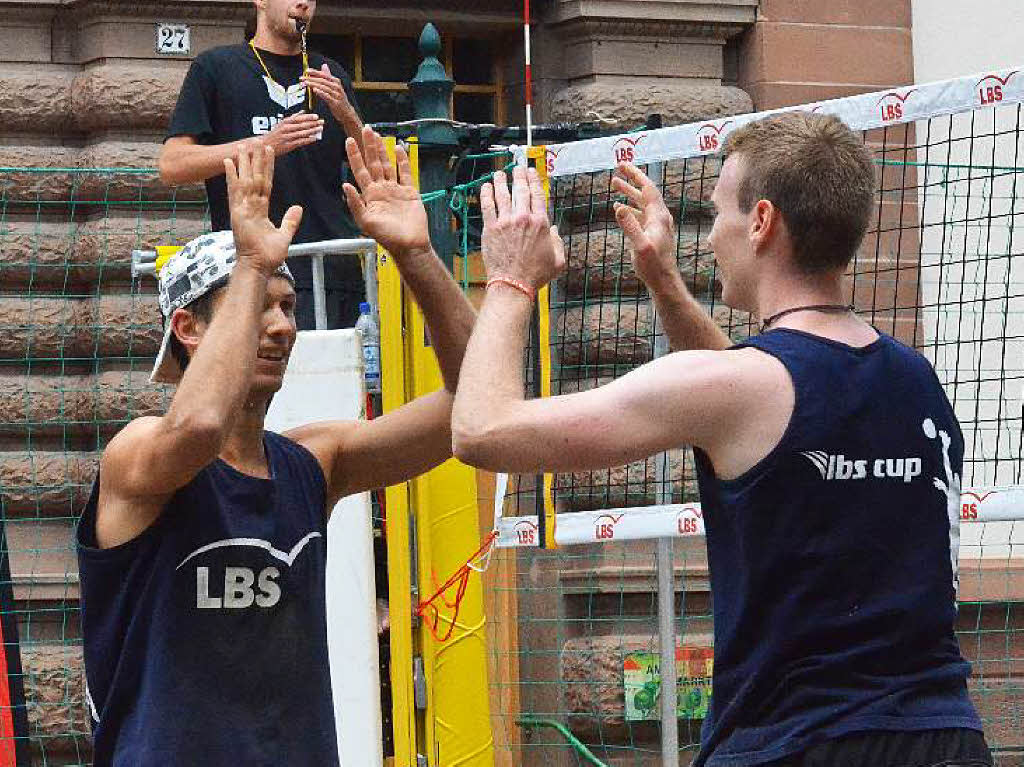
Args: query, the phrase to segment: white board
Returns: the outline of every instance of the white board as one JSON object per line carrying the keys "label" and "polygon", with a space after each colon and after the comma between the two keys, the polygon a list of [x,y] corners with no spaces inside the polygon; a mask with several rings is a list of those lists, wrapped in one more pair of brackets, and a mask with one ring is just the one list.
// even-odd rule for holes
{"label": "white board", "polygon": [[[381,767],[383,761],[371,514],[369,493],[343,498],[334,509],[328,525],[327,598],[328,643],[336,725],[341,762],[344,767]],[[301,331],[294,347],[281,391],[274,397],[266,420],[267,428],[279,432],[314,421],[363,418],[365,397],[361,348],[354,330]]]}

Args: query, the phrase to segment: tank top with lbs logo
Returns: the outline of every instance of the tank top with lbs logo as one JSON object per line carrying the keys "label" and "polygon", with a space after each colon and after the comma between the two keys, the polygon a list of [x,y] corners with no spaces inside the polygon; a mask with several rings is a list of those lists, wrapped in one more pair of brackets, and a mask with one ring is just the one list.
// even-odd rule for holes
{"label": "tank top with lbs logo", "polygon": [[218,459],[172,497],[158,521],[134,540],[104,551],[94,545],[98,477],[78,529],[85,662],[97,764],[310,765],[338,764],[326,638],[325,589],[326,543],[325,481],[318,462],[304,447],[268,431],[264,441],[272,478],[246,476]]}
{"label": "tank top with lbs logo", "polygon": [[773,355],[788,369],[795,391],[794,413],[780,443],[753,468],[735,480],[720,481],[705,453],[695,450],[711,577],[715,641],[712,702],[703,726],[702,749],[694,764],[716,767],[763,764],[800,752],[814,744],[853,732],[982,728],[965,687],[970,668],[961,655],[955,634],[960,489],[964,447],[958,422],[932,367],[918,352],[885,335],[861,349],[791,329],[776,329],[739,344]]}

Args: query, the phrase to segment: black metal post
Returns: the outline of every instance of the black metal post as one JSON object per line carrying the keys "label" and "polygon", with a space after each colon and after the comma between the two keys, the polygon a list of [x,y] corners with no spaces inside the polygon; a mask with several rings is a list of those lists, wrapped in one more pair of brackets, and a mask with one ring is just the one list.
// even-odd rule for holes
{"label": "black metal post", "polygon": [[[417,120],[437,120],[418,124],[420,190],[424,193],[450,187],[455,181],[450,159],[458,152],[458,141],[455,129],[450,121],[450,100],[455,84],[448,76],[444,66],[438,57],[441,51],[441,38],[435,26],[429,22],[424,28],[419,41],[419,49],[423,59],[414,78],[409,84]],[[427,204],[431,240],[438,254],[449,270],[453,271],[456,243],[452,228],[452,218],[447,199],[443,198]]]}

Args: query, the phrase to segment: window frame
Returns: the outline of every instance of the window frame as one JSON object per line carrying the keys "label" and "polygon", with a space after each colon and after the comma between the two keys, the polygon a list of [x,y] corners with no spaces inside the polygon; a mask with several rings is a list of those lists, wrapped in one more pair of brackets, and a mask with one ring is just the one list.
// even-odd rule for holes
{"label": "window frame", "polygon": [[[449,100],[449,110],[454,116],[454,99],[457,94],[479,94],[494,96],[494,124],[504,126],[506,119],[506,107],[504,89],[504,55],[499,51],[494,55],[492,71],[493,85],[460,85],[457,81]],[[339,36],[353,39],[353,59],[352,84],[358,98],[360,92],[407,92],[409,88],[408,83],[381,81],[363,81],[363,43],[365,37],[389,37],[402,38],[408,36],[399,34],[383,35],[379,34],[369,35],[357,32]],[[444,39],[443,62],[447,74],[451,78],[453,73],[455,36],[447,34]]]}

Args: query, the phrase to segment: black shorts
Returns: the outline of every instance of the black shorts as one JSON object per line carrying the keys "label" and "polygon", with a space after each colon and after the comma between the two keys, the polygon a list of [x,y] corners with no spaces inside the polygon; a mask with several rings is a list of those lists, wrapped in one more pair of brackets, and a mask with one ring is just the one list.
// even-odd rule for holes
{"label": "black shorts", "polygon": [[992,767],[993,760],[983,733],[970,729],[942,729],[904,732],[876,731],[850,734],[812,747],[802,753],[763,765],[763,767]]}

